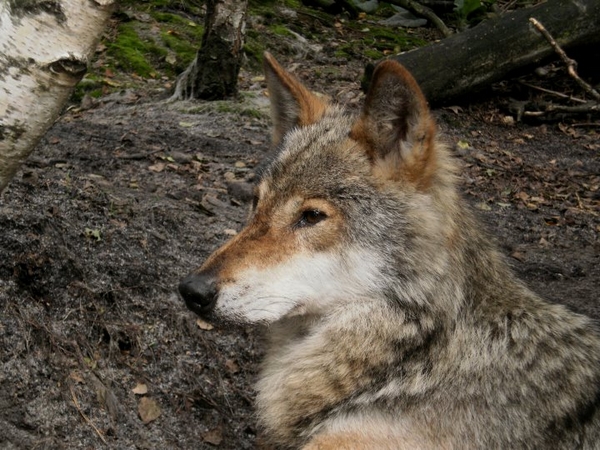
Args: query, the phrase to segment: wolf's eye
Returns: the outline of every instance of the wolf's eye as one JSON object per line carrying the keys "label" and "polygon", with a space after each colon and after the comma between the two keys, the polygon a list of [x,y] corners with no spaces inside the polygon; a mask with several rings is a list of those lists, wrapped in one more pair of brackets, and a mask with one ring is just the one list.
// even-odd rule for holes
{"label": "wolf's eye", "polygon": [[317,210],[307,210],[302,212],[300,219],[297,223],[296,227],[304,227],[316,225],[318,223],[327,218],[327,215],[321,211]]}

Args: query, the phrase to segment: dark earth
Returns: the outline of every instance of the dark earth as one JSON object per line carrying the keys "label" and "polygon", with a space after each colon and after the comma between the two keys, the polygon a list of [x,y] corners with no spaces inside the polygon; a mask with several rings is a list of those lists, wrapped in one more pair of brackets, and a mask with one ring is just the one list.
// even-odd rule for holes
{"label": "dark earth", "polygon": [[[258,432],[253,414],[253,385],[261,356],[260,329],[211,327],[188,311],[176,293],[177,282],[243,226],[248,192],[255,170],[269,153],[269,127],[263,78],[245,68],[241,78],[244,102],[234,101],[213,106],[198,102],[166,103],[167,90],[157,85],[105,96],[89,108],[72,107],[55,123],[0,200],[0,449],[151,449],[254,449]],[[463,164],[462,189],[517,273],[537,292],[551,301],[564,303],[577,311],[600,320],[600,141],[597,128],[567,122],[539,124],[513,123],[504,107],[504,88],[484,100],[434,110],[445,138]],[[326,51],[303,59],[289,52],[280,56],[274,48],[273,53],[311,87],[358,111],[362,98],[359,84],[365,59],[344,60]]]}

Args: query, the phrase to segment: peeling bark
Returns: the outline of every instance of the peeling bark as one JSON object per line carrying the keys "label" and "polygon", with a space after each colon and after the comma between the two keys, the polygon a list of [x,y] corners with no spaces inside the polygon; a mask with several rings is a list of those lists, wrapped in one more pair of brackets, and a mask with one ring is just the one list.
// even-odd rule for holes
{"label": "peeling bark", "polygon": [[196,98],[210,100],[222,99],[237,94],[237,80],[241,63],[245,31],[246,13],[249,0],[207,0],[207,11],[204,34],[201,47],[194,60],[180,76],[177,82],[176,88],[171,100],[175,100]]}
{"label": "peeling bark", "polygon": [[116,0],[0,0],[0,194],[48,129],[59,115],[74,87],[87,70],[87,65]]}

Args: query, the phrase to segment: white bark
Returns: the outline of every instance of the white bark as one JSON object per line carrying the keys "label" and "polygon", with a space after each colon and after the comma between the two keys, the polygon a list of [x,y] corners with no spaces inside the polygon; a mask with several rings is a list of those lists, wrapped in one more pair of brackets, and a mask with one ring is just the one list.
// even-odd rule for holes
{"label": "white bark", "polygon": [[47,130],[59,115],[73,88],[86,71],[89,58],[93,52],[116,0],[0,0],[0,194]]}

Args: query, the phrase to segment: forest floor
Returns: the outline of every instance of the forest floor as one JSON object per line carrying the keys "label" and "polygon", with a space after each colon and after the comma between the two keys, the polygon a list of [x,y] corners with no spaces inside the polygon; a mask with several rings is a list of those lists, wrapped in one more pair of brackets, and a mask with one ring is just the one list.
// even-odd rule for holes
{"label": "forest floor", "polygon": [[[221,329],[201,321],[184,307],[176,292],[178,281],[201,263],[215,249],[243,227],[247,209],[247,189],[269,150],[268,100],[260,73],[248,66],[242,71],[240,99],[212,104],[200,102],[165,103],[172,81],[167,76],[68,109],[52,128],[0,199],[0,449],[196,449],[201,448],[254,449],[257,431],[253,414],[253,385],[262,351],[259,328]],[[504,87],[483,100],[433,111],[446,139],[462,162],[462,189],[516,271],[536,291],[549,300],[564,303],[575,310],[600,320],[600,148],[597,128],[564,123],[528,124],[511,122],[503,106],[509,94]],[[341,38],[334,19],[325,31],[338,37],[327,44],[307,42],[318,47],[294,47],[276,34],[268,46],[280,61],[308,85],[358,112],[361,102],[360,80],[367,57],[340,54],[338,47],[355,39],[352,29]],[[422,40],[432,40],[437,34],[426,28],[413,32]]]}

